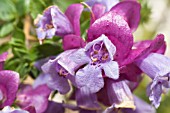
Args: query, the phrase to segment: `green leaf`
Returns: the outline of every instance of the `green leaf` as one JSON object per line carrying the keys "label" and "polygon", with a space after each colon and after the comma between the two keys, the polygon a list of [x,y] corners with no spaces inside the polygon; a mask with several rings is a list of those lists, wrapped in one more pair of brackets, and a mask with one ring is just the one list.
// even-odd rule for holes
{"label": "green leaf", "polygon": [[4,37],[10,33],[14,30],[14,27],[12,23],[9,23],[5,24],[1,27],[0,32],[0,37]]}
{"label": "green leaf", "polygon": [[10,47],[10,44],[9,43],[5,43],[1,45],[0,46],[0,53],[6,52]]}
{"label": "green leaf", "polygon": [[15,18],[17,14],[17,13],[14,3],[10,0],[0,0],[0,20],[5,21],[9,21]]}
{"label": "green leaf", "polygon": [[38,14],[42,14],[45,8],[46,8],[51,5],[53,5],[53,4],[52,0],[31,0],[30,3],[30,8],[29,6],[31,15],[33,18],[34,20],[36,18]]}

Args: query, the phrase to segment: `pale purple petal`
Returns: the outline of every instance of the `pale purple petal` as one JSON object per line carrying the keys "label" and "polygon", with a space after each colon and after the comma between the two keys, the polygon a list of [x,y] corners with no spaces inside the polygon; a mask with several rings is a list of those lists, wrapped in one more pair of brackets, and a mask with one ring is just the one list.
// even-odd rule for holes
{"label": "pale purple petal", "polygon": [[135,108],[133,97],[132,93],[129,88],[125,81],[118,81],[108,80],[107,83],[107,91],[110,103],[116,107],[114,108]]}
{"label": "pale purple petal", "polygon": [[18,88],[19,82],[19,74],[13,71],[9,71],[5,70],[4,71],[0,71],[0,86],[1,94],[3,94],[3,100],[0,101],[4,101],[0,104],[0,108],[3,108],[5,106],[10,105],[14,102]]}
{"label": "pale purple petal", "polygon": [[41,73],[35,80],[33,86],[33,88],[35,88],[39,86],[40,85],[47,84],[50,78],[50,75],[48,74]]}
{"label": "pale purple petal", "polygon": [[106,11],[108,11],[115,5],[120,1],[118,0],[86,0],[85,2],[90,6],[92,7],[93,6],[98,3],[99,3],[105,6],[106,7]]}
{"label": "pale purple petal", "polygon": [[47,85],[51,88],[55,90],[57,90],[62,94],[66,94],[70,89],[70,87],[66,78],[63,77],[58,75],[56,68],[56,66],[57,60],[55,59],[56,60],[51,60],[46,63],[42,66],[42,70],[43,70],[45,74],[48,74],[52,77],[50,77],[48,82]]}
{"label": "pale purple petal", "polygon": [[163,92],[162,88],[162,84],[156,84],[152,89],[151,87],[153,83],[152,83],[148,86],[147,90],[147,94],[148,92],[149,99],[156,108],[158,108],[160,104],[161,100],[161,95]]}
{"label": "pale purple petal", "polygon": [[79,89],[76,91],[76,100],[79,107],[83,109],[90,110],[99,110],[100,108],[100,107],[97,101],[97,97],[96,94],[92,93],[91,93],[89,89],[85,87],[83,87]]}
{"label": "pale purple petal", "polygon": [[88,65],[87,65],[83,68],[78,70],[76,74],[76,82],[79,88],[80,88],[84,87],[89,88],[90,92],[93,93],[98,92],[104,85],[104,81],[102,76],[101,69],[96,66]]}
{"label": "pale purple petal", "polygon": [[140,11],[141,7],[139,3],[136,1],[132,1],[128,0],[130,1],[125,1],[121,2],[112,8],[111,11],[113,11],[123,16],[124,16],[125,20],[128,22],[129,26],[133,32],[134,31],[137,29],[137,28],[139,24],[140,20]]}
{"label": "pale purple petal", "polygon": [[77,49],[81,48],[85,46],[85,43],[83,39],[79,36],[71,34],[72,35],[68,35],[64,36],[63,41],[63,49],[66,50],[73,49]]}
{"label": "pale purple petal", "polygon": [[150,77],[153,79],[157,76],[164,76],[168,74],[169,72],[170,74],[170,58],[167,57],[161,54],[153,53],[152,52],[149,56],[142,60],[136,62],[136,63],[140,69]]}
{"label": "pale purple petal", "polygon": [[71,54],[70,57],[71,60],[80,66],[85,65],[83,64],[88,64],[90,62],[90,58],[86,55],[85,50],[86,49],[78,49],[78,50],[73,53],[75,54]]}
{"label": "pale purple petal", "polygon": [[84,8],[82,4],[71,4],[67,9],[65,13],[66,17],[67,16],[73,27],[74,33],[75,35],[80,36],[81,35],[80,30],[80,17],[82,12]]}
{"label": "pale purple petal", "polygon": [[106,76],[113,79],[118,79],[119,77],[119,67],[117,62],[113,61],[108,61],[110,62],[107,62],[103,64],[102,63],[102,67],[104,71],[105,75]]}
{"label": "pale purple petal", "polygon": [[107,50],[109,54],[111,60],[113,60],[114,55],[116,52],[116,48],[113,44],[108,38],[107,36],[103,35],[102,35],[95,40],[93,40],[93,41],[88,43],[85,47],[85,51],[89,50],[93,45],[97,43],[102,41],[106,47]]}
{"label": "pale purple petal", "polygon": [[51,90],[45,85],[38,86],[38,87],[34,89],[30,86],[24,85],[26,86],[23,86],[20,90],[17,95],[18,105],[22,108],[24,108],[28,106],[34,106],[36,110],[37,113],[43,113],[46,109],[48,105],[48,98],[50,94]]}
{"label": "pale purple petal", "polygon": [[131,109],[122,109],[123,113],[156,113],[156,112],[155,108],[147,103],[141,99],[135,96],[134,95],[134,99],[136,108],[135,110]]}
{"label": "pale purple petal", "polygon": [[121,15],[117,14],[113,12],[108,12],[100,18],[95,21],[90,27],[88,31],[88,41],[91,41],[99,37],[103,34],[107,36],[115,46],[116,48],[115,60],[117,60],[119,62],[125,59],[127,56],[132,47],[133,43],[133,38],[132,33],[128,25],[128,24]]}
{"label": "pale purple petal", "polygon": [[69,34],[73,33],[73,28],[70,21],[69,20],[66,15],[63,14],[57,6],[52,6],[48,8],[52,9],[51,10],[51,16],[53,25],[56,31],[55,35],[56,34],[58,36],[66,36],[64,35]]}
{"label": "pale purple petal", "polygon": [[[0,111],[0,113],[29,113],[28,111],[25,110],[22,110],[22,109],[13,109],[13,108],[10,108],[10,106],[7,106],[2,109],[2,111]],[[30,113],[31,113],[31,112]]]}

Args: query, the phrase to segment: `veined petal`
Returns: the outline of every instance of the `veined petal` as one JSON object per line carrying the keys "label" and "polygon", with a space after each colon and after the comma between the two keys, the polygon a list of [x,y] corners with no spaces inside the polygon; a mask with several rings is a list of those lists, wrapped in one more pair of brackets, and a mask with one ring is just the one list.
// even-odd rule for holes
{"label": "veined petal", "polygon": [[104,85],[104,81],[102,76],[101,69],[99,67],[91,65],[87,65],[83,68],[78,70],[76,74],[76,81],[78,88],[80,88],[84,87],[89,89],[91,93],[95,93],[99,91]]}
{"label": "veined petal", "polygon": [[133,32],[136,30],[139,24],[140,20],[140,11],[141,7],[139,3],[137,1],[133,1],[129,0],[130,1],[125,1],[121,2],[115,6],[113,7],[112,8],[110,11],[113,11],[123,16],[127,22],[128,22],[129,26]]}
{"label": "veined petal", "polygon": [[80,17],[82,12],[84,8],[82,4],[71,4],[67,9],[65,13],[66,17],[67,16],[73,27],[74,33],[75,35],[80,36],[81,32],[80,34]]}
{"label": "veined petal", "polygon": [[156,113],[156,112],[155,108],[141,99],[136,96],[134,96],[134,98],[136,109],[135,110],[131,109],[122,109],[123,113]]}
{"label": "veined petal", "polygon": [[85,43],[83,39],[79,36],[71,34],[72,35],[68,35],[64,36],[63,41],[63,49],[66,50],[73,49],[77,49],[81,48],[85,46]]}
{"label": "veined petal", "polygon": [[140,60],[135,62],[139,68],[151,78],[153,79],[157,76],[164,76],[168,74],[169,72],[170,74],[170,68],[169,70],[170,64],[170,58],[167,57],[161,54],[153,53],[150,54],[150,55],[145,58],[146,59]]}
{"label": "veined petal", "polygon": [[90,58],[86,55],[85,50],[86,49],[81,48],[83,49],[78,49],[78,50],[73,53],[75,54],[71,54],[69,57],[71,60],[80,66],[85,65],[83,64],[88,64],[90,62]]}
{"label": "veined petal", "polygon": [[161,100],[161,95],[163,91],[162,88],[162,84],[157,84],[153,86],[155,87],[151,88],[151,87],[153,83],[152,83],[148,85],[147,89],[147,93],[149,97],[149,99],[156,108],[158,108],[160,104]]}
{"label": "veined petal", "polygon": [[95,21],[90,27],[88,31],[88,41],[91,41],[99,37],[103,34],[107,36],[109,38],[116,48],[115,60],[120,61],[124,60],[125,58],[128,54],[132,47],[133,43],[133,38],[132,33],[127,23],[122,16],[114,12],[108,12],[100,18]]}
{"label": "veined petal", "polygon": [[106,76],[113,79],[118,79],[119,77],[119,67],[117,62],[113,61],[108,61],[110,62],[107,62],[103,64],[102,63],[102,67],[105,73],[105,77]]}
{"label": "veined petal", "polygon": [[79,107],[83,109],[90,110],[99,110],[100,108],[100,107],[97,101],[97,97],[96,94],[92,93],[91,93],[89,89],[85,87],[83,87],[79,89],[76,91],[76,100]]}
{"label": "veined petal", "polygon": [[132,93],[129,88],[125,82],[126,81],[118,81],[108,80],[107,83],[107,91],[110,102],[111,104],[112,102],[112,106],[113,104],[115,108],[132,108],[134,109],[135,107]]}
{"label": "veined petal", "polygon": [[65,112],[64,105],[63,107],[62,103],[58,103],[51,101],[49,101],[48,106],[45,112],[43,113],[53,113],[55,111],[57,113],[64,113]]}

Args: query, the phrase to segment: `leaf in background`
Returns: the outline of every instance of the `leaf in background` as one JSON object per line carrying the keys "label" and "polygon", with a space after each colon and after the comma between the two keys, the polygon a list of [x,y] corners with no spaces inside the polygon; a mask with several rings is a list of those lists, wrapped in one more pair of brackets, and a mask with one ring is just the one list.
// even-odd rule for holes
{"label": "leaf in background", "polygon": [[[19,16],[23,16],[27,13],[28,13],[29,10],[30,0],[15,0],[16,8]],[[21,9],[22,9],[22,10],[21,11]]]}
{"label": "leaf in background", "polygon": [[30,12],[33,19],[35,19],[36,18],[38,14],[42,14],[44,10],[45,9],[49,6],[52,5],[53,5],[53,4],[52,0],[31,0],[30,2],[30,6],[29,9],[30,7]]}
{"label": "leaf in background", "polygon": [[146,23],[149,21],[151,13],[151,7],[148,6],[148,1],[144,0],[140,0],[141,6],[142,6],[141,11],[141,17],[140,22],[141,24]]}
{"label": "leaf in background", "polygon": [[0,20],[5,21],[9,21],[15,18],[17,14],[17,13],[14,3],[10,0],[0,0]]}
{"label": "leaf in background", "polygon": [[14,30],[14,28],[13,23],[9,23],[5,24],[1,27],[0,32],[0,37],[5,37],[6,36]]}
{"label": "leaf in background", "polygon": [[7,51],[10,47],[10,44],[9,43],[5,43],[1,45],[0,46],[0,54],[2,54],[2,53]]}

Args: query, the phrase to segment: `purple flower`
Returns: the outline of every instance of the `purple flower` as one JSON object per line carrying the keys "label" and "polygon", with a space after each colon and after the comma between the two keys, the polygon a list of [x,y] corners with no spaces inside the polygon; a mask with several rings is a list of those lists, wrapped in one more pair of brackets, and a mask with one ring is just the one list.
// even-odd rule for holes
{"label": "purple flower", "polygon": [[42,85],[35,87],[37,88],[32,88],[32,86],[28,85],[21,85],[21,89],[19,91],[17,95],[17,104],[22,108],[24,108],[30,106],[34,106],[37,113],[43,113],[46,109],[48,105],[48,98],[51,91],[46,85]]}
{"label": "purple flower", "polygon": [[131,109],[122,109],[122,113],[156,113],[156,111],[153,106],[150,105],[141,99],[135,96],[134,95],[134,100],[136,108],[135,110]]}
{"label": "purple flower", "polygon": [[62,36],[62,37],[68,34],[71,34],[80,35],[80,25],[79,21],[81,13],[83,9],[83,6],[80,4],[73,4],[69,6],[66,11],[64,15],[57,6],[51,6],[46,9],[43,14],[43,15],[37,17],[36,21],[35,19],[35,24],[37,27],[37,29],[36,29],[39,40],[43,40],[45,37],[50,38],[51,38],[55,35],[58,36]]}
{"label": "purple flower", "polygon": [[57,90],[62,94],[66,94],[70,89],[69,82],[68,84],[68,79],[74,84],[72,85],[76,85],[75,82],[75,77],[72,75],[75,75],[75,71],[79,66],[81,64],[78,64],[78,65],[73,62],[71,62],[68,58],[71,53],[72,53],[73,55],[76,50],[68,50],[62,53],[53,60],[50,60],[42,66],[42,71],[43,69],[44,74],[46,74],[50,75],[50,77],[47,84],[49,87],[55,90]]}
{"label": "purple flower", "polygon": [[54,111],[57,113],[64,113],[65,111],[65,109],[62,103],[58,103],[51,101],[50,100],[47,108],[45,112],[43,113],[54,113]]}
{"label": "purple flower", "polygon": [[105,76],[114,79],[118,79],[119,75],[119,68],[117,62],[113,61],[113,58],[116,51],[116,49],[115,47],[108,38],[104,35],[101,36],[95,40],[94,40],[86,45],[84,49],[80,49],[75,52],[74,54],[70,55],[71,62],[72,61],[76,63],[76,64],[85,65],[83,68],[79,69],[76,73],[76,83],[78,88],[82,88],[84,87],[89,88],[90,92],[93,93],[97,92],[104,86],[104,82],[102,74],[102,70],[104,70]]}
{"label": "purple flower", "polygon": [[109,11],[112,7],[118,3],[119,3],[119,0],[86,0],[85,2],[90,6],[92,7],[93,6],[96,4],[102,4],[106,7],[106,11]]}
{"label": "purple flower", "polygon": [[26,110],[18,109],[13,109],[8,106],[7,106],[3,108],[1,112],[0,110],[1,113],[32,113],[27,111]]}
{"label": "purple flower", "polygon": [[161,99],[161,95],[163,92],[162,86],[163,87],[170,88],[170,84],[169,80],[170,74],[170,58],[167,57],[163,55],[156,53],[151,53],[151,54],[146,57],[147,58],[141,59],[143,60],[136,61],[136,65],[145,73],[152,79],[152,81],[149,85],[147,91],[149,98],[149,99],[156,108],[158,108],[160,104]]}
{"label": "purple flower", "polygon": [[3,108],[5,106],[12,105],[13,101],[14,102],[18,88],[19,82],[19,74],[13,71],[7,70],[3,70],[3,66],[5,59],[6,61],[7,53],[4,53],[0,55],[0,108]]}

